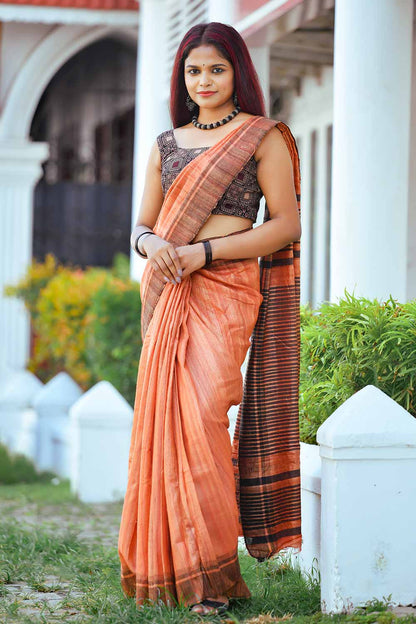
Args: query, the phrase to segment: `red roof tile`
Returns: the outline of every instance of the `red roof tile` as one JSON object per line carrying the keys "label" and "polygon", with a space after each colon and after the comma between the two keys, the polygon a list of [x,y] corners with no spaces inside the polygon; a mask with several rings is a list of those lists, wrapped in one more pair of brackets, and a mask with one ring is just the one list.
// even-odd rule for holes
{"label": "red roof tile", "polygon": [[138,10],[138,2],[135,0],[0,0],[0,4],[6,4],[49,7],[72,8],[111,10]]}

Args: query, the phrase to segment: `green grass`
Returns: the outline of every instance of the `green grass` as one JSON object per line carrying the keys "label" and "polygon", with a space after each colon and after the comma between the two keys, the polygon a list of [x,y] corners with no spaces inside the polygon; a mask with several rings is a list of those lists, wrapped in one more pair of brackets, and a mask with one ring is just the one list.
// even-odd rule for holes
{"label": "green grass", "polygon": [[0,485],[0,501],[11,501],[17,506],[26,503],[35,503],[53,505],[58,505],[64,503],[72,503],[77,502],[77,497],[71,493],[68,480],[60,480],[57,485],[41,483],[32,483],[28,484],[24,483],[13,485]]}
{"label": "green grass", "polygon": [[[89,522],[95,507],[78,503],[70,493],[67,482],[56,486],[9,486],[0,488],[0,509],[14,501],[42,506],[43,516],[48,516],[48,509],[53,510],[53,516],[48,524],[36,525],[1,514],[0,533],[0,622],[26,624],[64,622],[103,624],[173,624],[198,622],[213,623],[222,622],[219,617],[202,618],[183,607],[171,609],[163,605],[150,605],[137,609],[134,599],[127,599],[121,590],[116,539],[112,548],[103,542],[99,533],[92,538],[80,538],[79,531],[83,522]],[[389,624],[397,619],[389,612],[385,611],[387,603],[375,601],[351,615],[325,616],[320,613],[319,575],[313,571],[306,578],[283,557],[260,564],[243,552],[240,558],[243,575],[253,595],[252,600],[232,602],[230,613],[222,620],[237,624],[250,621],[254,624],[266,624],[284,616],[292,624],[343,622],[353,622]],[[69,508],[78,510],[80,527],[76,528],[64,522],[64,516]],[[23,583],[34,593],[31,600],[24,599],[23,593],[12,593],[13,584]],[[60,596],[61,600],[52,607],[40,601],[46,592]],[[112,506],[108,522],[116,522],[114,510],[119,508]],[[401,624],[416,622],[416,618],[400,618]],[[36,607],[36,614],[28,613],[25,606]],[[57,507],[63,516],[56,515]]]}
{"label": "green grass", "polygon": [[[163,622],[201,622],[199,616],[190,614],[186,608],[169,609],[162,605],[143,607],[138,614],[134,600],[126,599],[121,590],[119,578],[119,562],[116,548],[109,549],[96,542],[92,543],[78,539],[76,532],[64,530],[61,534],[47,531],[40,527],[31,527],[12,521],[3,521],[0,527],[0,551],[1,555],[0,578],[3,590],[7,596],[7,585],[24,580],[33,590],[40,591],[48,588],[44,578],[52,575],[60,579],[55,585],[57,590],[67,581],[76,592],[81,592],[83,596],[65,599],[65,607],[81,611],[98,623]],[[234,605],[232,612],[236,623],[261,612],[282,615],[287,612],[303,614],[309,614],[319,609],[319,587],[318,582],[305,580],[300,573],[292,569],[280,570],[274,563],[258,564],[246,555],[241,555],[241,562],[245,577],[254,594],[253,600]],[[0,610],[4,609],[10,617],[18,607],[18,601],[14,601],[6,607],[4,603]],[[211,618],[213,622],[221,619]],[[49,613],[50,619],[54,613]]]}

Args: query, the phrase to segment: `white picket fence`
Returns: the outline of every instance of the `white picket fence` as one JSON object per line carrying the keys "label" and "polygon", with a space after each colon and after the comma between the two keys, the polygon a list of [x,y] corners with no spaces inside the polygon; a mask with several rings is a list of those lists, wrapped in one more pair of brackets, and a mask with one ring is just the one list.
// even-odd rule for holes
{"label": "white picket fence", "polygon": [[[329,614],[348,611],[373,598],[382,599],[391,594],[393,603],[403,605],[416,604],[416,532],[414,526],[416,515],[416,419],[374,386],[367,386],[348,400],[331,415],[318,430],[318,445],[301,444],[302,548],[300,553],[288,552],[304,572],[319,571],[321,579],[321,609]],[[62,477],[69,477],[72,489],[82,501],[91,503],[121,500],[126,490],[129,449],[133,409],[109,382],[101,381],[84,394],[67,373],[60,373],[44,386],[31,372],[0,371],[0,438],[10,449],[30,456],[39,468],[52,470]],[[231,432],[235,413],[234,408],[230,412]]]}

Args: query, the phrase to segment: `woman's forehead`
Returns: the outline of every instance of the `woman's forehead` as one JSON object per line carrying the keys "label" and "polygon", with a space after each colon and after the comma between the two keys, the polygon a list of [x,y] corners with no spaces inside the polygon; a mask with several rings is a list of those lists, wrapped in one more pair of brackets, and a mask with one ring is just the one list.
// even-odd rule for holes
{"label": "woman's forehead", "polygon": [[229,65],[230,63],[222,56],[217,48],[213,45],[208,44],[204,44],[195,48],[191,50],[189,54],[185,60],[185,65],[207,65],[205,66],[216,64]]}

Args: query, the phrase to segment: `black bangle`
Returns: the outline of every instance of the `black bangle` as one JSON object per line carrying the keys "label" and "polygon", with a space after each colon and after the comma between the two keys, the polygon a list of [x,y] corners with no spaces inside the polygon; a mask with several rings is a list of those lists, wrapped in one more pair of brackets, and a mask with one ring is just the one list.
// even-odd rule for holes
{"label": "black bangle", "polygon": [[206,261],[204,266],[205,266],[209,265],[212,261],[212,250],[211,245],[209,240],[204,240],[206,241],[202,241],[204,246],[205,254]]}
{"label": "black bangle", "polygon": [[134,248],[135,250],[138,254],[140,256],[143,258],[147,259],[147,255],[142,253],[139,249],[138,244],[139,239],[144,235],[147,234],[153,235],[151,234],[157,235],[153,232],[147,231],[144,232],[142,232],[136,239],[134,244]]}

